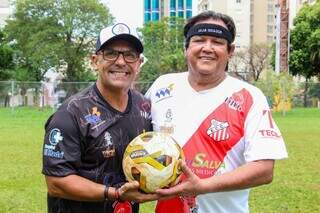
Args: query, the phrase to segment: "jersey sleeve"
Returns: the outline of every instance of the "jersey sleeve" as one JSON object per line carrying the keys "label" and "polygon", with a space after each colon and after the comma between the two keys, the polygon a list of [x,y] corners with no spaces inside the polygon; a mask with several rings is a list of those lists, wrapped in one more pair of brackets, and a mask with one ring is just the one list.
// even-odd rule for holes
{"label": "jersey sleeve", "polygon": [[81,164],[81,149],[80,144],[81,140],[80,131],[77,124],[76,120],[71,113],[65,110],[61,110],[56,112],[53,116],[49,118],[45,127],[45,135],[43,149],[43,166],[42,173],[49,176],[55,176],[62,177],[73,174],[77,174],[78,169]]}
{"label": "jersey sleeve", "polygon": [[287,153],[283,138],[279,129],[274,121],[272,117],[271,111],[269,107],[266,99],[262,92],[259,90],[253,95],[253,103],[252,107],[249,111],[248,115],[245,121],[245,148],[244,157],[247,162],[264,159],[281,159],[287,157]]}
{"label": "jersey sleeve", "polygon": [[155,83],[155,81],[149,88],[145,94],[144,97],[151,101],[153,88]]}
{"label": "jersey sleeve", "polygon": [[163,81],[163,79],[164,75],[160,76],[152,83],[152,84],[147,91],[144,96],[146,97],[144,98],[146,98],[152,102],[153,100],[155,91]]}

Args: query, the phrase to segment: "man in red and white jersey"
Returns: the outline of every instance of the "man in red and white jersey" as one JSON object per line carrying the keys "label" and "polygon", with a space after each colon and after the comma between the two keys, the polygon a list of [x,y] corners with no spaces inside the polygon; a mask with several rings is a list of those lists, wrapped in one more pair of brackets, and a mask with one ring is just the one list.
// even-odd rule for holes
{"label": "man in red and white jersey", "polygon": [[157,202],[156,212],[227,212],[234,213],[249,212],[248,204],[249,188],[272,182],[274,163],[276,159],[282,159],[287,157],[287,151],[281,134],[272,117],[266,98],[258,88],[227,75],[227,65],[234,51],[235,26],[232,18],[226,15],[210,11],[206,11],[188,20],[184,28],[185,44],[185,55],[188,66],[188,72],[167,74],[158,78],[150,88],[146,95],[151,101],[151,112],[154,130],[169,132],[183,148],[187,160],[181,164],[185,177],[182,183],[169,189],[161,189],[156,192],[161,196],[176,197],[172,199]]}

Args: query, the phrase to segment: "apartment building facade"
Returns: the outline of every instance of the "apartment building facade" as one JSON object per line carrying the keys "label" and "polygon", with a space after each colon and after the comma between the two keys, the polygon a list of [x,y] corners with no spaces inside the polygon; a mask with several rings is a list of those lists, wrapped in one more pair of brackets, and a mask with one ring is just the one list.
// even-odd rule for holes
{"label": "apartment building facade", "polygon": [[263,0],[265,1],[257,0],[227,0],[223,1],[217,0],[199,0],[198,5],[198,11],[201,12],[207,10],[211,10],[227,14],[233,18],[237,29],[235,44],[238,49],[244,48],[249,46],[254,43],[273,43],[275,39],[275,20],[277,0]]}
{"label": "apartment building facade", "polygon": [[179,17],[187,19],[188,18],[192,17],[192,0],[144,0],[144,23],[151,21],[157,21],[164,17]]}

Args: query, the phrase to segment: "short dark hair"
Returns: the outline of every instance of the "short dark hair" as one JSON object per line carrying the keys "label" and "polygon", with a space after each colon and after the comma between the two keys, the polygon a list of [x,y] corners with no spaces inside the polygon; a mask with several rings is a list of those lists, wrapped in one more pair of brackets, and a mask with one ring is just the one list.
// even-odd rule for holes
{"label": "short dark hair", "polygon": [[194,26],[197,22],[209,19],[218,20],[220,20],[224,22],[232,36],[232,42],[230,43],[228,43],[228,48],[230,51],[231,45],[231,44],[234,40],[235,39],[236,29],[233,19],[229,16],[225,14],[219,13],[212,11],[205,11],[189,19],[184,27],[185,47],[186,50],[189,46],[190,38],[188,40],[187,37],[188,32],[192,26]]}

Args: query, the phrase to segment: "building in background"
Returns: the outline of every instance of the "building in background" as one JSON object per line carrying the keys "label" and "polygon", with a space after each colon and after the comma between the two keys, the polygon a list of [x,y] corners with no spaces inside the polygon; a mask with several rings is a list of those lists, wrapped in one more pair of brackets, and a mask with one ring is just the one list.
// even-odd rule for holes
{"label": "building in background", "polygon": [[5,21],[9,16],[11,13],[10,5],[9,0],[0,0],[0,28],[1,28],[5,25]]}
{"label": "building in background", "polygon": [[278,0],[277,8],[277,12],[276,19],[277,17],[276,26],[276,52],[275,69],[276,73],[283,72],[289,72],[289,63],[288,65],[289,59],[290,35],[290,31],[293,27],[293,23],[294,19],[301,8],[305,4],[313,4],[317,1],[313,0]]}
{"label": "building in background", "polygon": [[293,21],[295,17],[301,8],[304,4],[313,4],[317,1],[315,0],[289,0],[289,28],[291,29],[293,26]]}
{"label": "building in background", "polygon": [[185,19],[192,17],[192,0],[144,0],[144,23],[151,21],[157,21],[164,17],[176,17],[187,18]]}
{"label": "building in background", "polygon": [[278,0],[276,18],[276,39],[275,46],[276,50],[275,55],[275,71],[276,73],[283,72],[288,72],[289,66],[288,68],[289,56],[289,4],[288,0]]}
{"label": "building in background", "polygon": [[236,48],[239,49],[247,47],[254,43],[273,43],[275,40],[275,21],[276,9],[277,0],[263,0],[265,1],[257,0],[227,0],[223,1],[217,0],[199,0],[198,7],[198,13],[207,10],[212,10],[218,12],[227,14],[233,18],[237,29],[237,32],[235,42]]}

